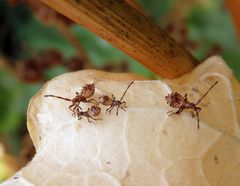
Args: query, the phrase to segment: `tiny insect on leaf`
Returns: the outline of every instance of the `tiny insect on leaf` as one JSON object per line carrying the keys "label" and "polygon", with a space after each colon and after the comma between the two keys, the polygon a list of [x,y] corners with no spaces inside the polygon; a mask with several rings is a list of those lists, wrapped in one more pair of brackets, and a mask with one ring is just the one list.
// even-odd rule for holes
{"label": "tiny insect on leaf", "polygon": [[88,111],[82,111],[78,110],[77,114],[78,120],[82,119],[82,117],[86,117],[89,123],[93,123],[93,121],[100,120],[102,119],[98,119],[94,118],[94,117],[99,115],[101,112],[101,108],[99,106],[95,105],[91,106],[91,107],[86,110]]}
{"label": "tiny insect on leaf", "polygon": [[99,97],[99,103],[105,106],[109,106],[106,110],[106,112],[110,114],[111,112],[114,108],[115,107],[117,107],[116,114],[117,116],[118,114],[118,112],[120,108],[123,110],[125,110],[127,108],[126,103],[125,101],[122,101],[127,92],[130,87],[134,82],[133,80],[127,87],[122,96],[120,99],[121,100],[117,100],[115,96],[113,94],[111,97],[107,95],[102,95],[104,96]]}
{"label": "tiny insect on leaf", "polygon": [[190,110],[192,117],[197,117],[197,126],[198,130],[200,128],[199,121],[199,113],[201,110],[201,108],[197,106],[209,92],[218,82],[217,80],[201,97],[201,98],[196,101],[196,103],[193,103],[189,101],[186,93],[184,96],[179,93],[175,92],[173,92],[164,97],[167,103],[168,104],[173,108],[178,108],[178,110],[174,112],[172,111],[170,111],[168,112],[169,116],[175,115],[179,115],[182,111],[186,109]]}
{"label": "tiny insect on leaf", "polygon": [[77,92],[74,94],[76,94],[74,98],[72,98],[72,99],[59,96],[53,95],[44,95],[44,97],[51,97],[55,98],[60,99],[71,102],[69,108],[72,112],[72,114],[75,118],[75,116],[79,116],[82,109],[80,106],[80,103],[91,103],[95,105],[99,104],[98,103],[95,99],[92,98],[95,92],[95,87],[94,83],[92,84],[87,84],[82,88],[81,92]]}

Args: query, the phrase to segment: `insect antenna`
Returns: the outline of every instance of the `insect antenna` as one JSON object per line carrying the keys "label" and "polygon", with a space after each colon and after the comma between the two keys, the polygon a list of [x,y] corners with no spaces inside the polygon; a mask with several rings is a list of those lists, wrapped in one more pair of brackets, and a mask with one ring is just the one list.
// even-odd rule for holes
{"label": "insect antenna", "polygon": [[44,97],[52,97],[65,100],[68,101],[73,101],[71,99],[62,97],[61,96],[49,95],[44,95]]}
{"label": "insect antenna", "polygon": [[122,96],[120,100],[120,103],[122,101],[127,91],[134,82],[133,80],[128,86]]}
{"label": "insect antenna", "polygon": [[217,80],[208,90],[195,104],[196,105],[198,105],[209,92],[218,82]]}

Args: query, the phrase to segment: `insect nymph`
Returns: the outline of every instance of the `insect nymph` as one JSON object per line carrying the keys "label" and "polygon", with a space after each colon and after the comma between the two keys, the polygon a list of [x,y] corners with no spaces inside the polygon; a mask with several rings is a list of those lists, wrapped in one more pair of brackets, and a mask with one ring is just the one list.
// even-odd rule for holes
{"label": "insect nymph", "polygon": [[93,84],[87,84],[82,88],[81,92],[77,92],[74,94],[76,94],[74,98],[71,99],[59,96],[53,95],[44,95],[44,97],[52,97],[60,99],[67,101],[72,102],[70,106],[69,105],[69,109],[73,112],[73,116],[77,115],[78,113],[82,108],[81,109],[80,104],[81,102],[86,103],[90,103],[97,104],[97,101],[92,98],[93,94],[94,96],[95,89],[95,85]]}
{"label": "insect nymph", "polygon": [[107,112],[110,114],[114,107],[117,107],[116,115],[118,115],[119,108],[122,108],[120,109],[125,110],[127,108],[126,103],[125,101],[122,101],[127,92],[127,91],[134,82],[133,80],[127,87],[122,96],[120,99],[121,100],[117,100],[115,96],[113,94],[111,97],[107,95],[102,95],[104,96],[99,97],[99,103],[105,106],[110,106],[106,109],[106,113]]}
{"label": "insect nymph", "polygon": [[168,104],[173,108],[177,108],[179,109],[175,112],[171,111],[167,112],[169,113],[169,116],[174,115],[179,115],[182,111],[186,109],[190,110],[192,117],[197,117],[197,126],[198,130],[200,128],[199,123],[199,113],[201,110],[201,108],[197,106],[209,92],[218,82],[217,80],[203,95],[200,99],[197,100],[196,103],[191,103],[193,102],[188,101],[187,94],[184,95],[184,96],[176,92],[172,92],[172,93],[165,96],[167,103]]}
{"label": "insect nymph", "polygon": [[99,106],[95,105],[91,106],[91,107],[86,110],[88,111],[83,111],[79,110],[79,107],[77,110],[77,116],[79,120],[82,119],[83,116],[87,118],[89,123],[93,123],[90,119],[97,121],[95,120],[100,120],[102,119],[98,119],[94,118],[94,117],[99,115],[101,112],[101,108]]}

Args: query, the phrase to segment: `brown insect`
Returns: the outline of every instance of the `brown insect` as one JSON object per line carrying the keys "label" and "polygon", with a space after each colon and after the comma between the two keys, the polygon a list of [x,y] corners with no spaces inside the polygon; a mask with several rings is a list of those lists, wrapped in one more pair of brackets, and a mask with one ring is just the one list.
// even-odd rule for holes
{"label": "brown insect", "polygon": [[127,109],[126,102],[124,101],[122,101],[127,92],[127,91],[134,82],[133,80],[128,86],[124,92],[121,98],[119,99],[121,100],[117,100],[115,96],[113,94],[112,97],[107,96],[109,95],[104,95],[100,97],[99,98],[99,103],[105,106],[109,106],[110,107],[106,109],[106,113],[107,112],[110,114],[114,107],[117,107],[116,115],[118,115],[119,108],[122,108],[120,109],[125,110],[126,107]]}
{"label": "brown insect", "polygon": [[201,110],[201,108],[197,106],[209,92],[218,82],[217,80],[208,90],[196,103],[191,103],[193,102],[188,101],[187,94],[186,94],[183,96],[180,94],[176,92],[172,92],[172,93],[165,96],[167,103],[168,104],[173,108],[177,108],[179,109],[175,112],[171,111],[167,112],[170,113],[169,116],[174,115],[179,115],[182,111],[186,109],[191,110],[192,117],[197,117],[197,127],[199,130],[199,113]]}
{"label": "brown insect", "polygon": [[44,97],[52,97],[72,102],[72,103],[69,107],[69,109],[73,112],[73,116],[75,116],[82,108],[81,109],[80,104],[81,102],[86,103],[90,103],[97,104],[97,101],[92,98],[91,98],[94,94],[95,90],[95,86],[94,83],[92,84],[87,84],[82,88],[81,92],[76,92],[76,94],[74,98],[73,99],[65,98],[60,96],[52,95],[44,95]]}
{"label": "brown insect", "polygon": [[83,118],[81,117],[85,117],[87,118],[89,123],[93,123],[94,122],[90,120],[100,120],[102,119],[98,119],[94,118],[94,117],[99,115],[101,112],[101,108],[99,106],[95,105],[91,106],[90,109],[89,107],[87,111],[80,111],[79,107],[78,109],[77,107],[77,116],[79,120]]}

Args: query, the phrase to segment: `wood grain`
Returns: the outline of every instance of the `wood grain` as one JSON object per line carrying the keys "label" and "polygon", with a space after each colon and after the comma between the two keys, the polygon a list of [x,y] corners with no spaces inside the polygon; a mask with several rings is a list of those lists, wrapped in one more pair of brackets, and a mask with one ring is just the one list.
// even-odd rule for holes
{"label": "wood grain", "polygon": [[167,33],[160,29],[157,25],[152,23],[151,21],[129,5],[123,0],[41,0],[46,4],[61,13],[83,26],[129,55],[160,76],[164,78],[175,78],[192,70],[198,63],[186,50],[170,37],[169,37]]}

